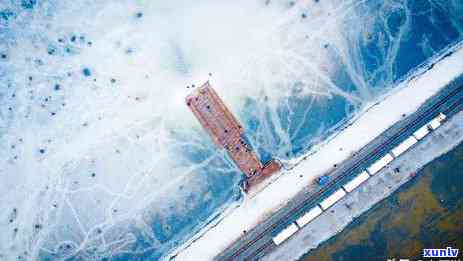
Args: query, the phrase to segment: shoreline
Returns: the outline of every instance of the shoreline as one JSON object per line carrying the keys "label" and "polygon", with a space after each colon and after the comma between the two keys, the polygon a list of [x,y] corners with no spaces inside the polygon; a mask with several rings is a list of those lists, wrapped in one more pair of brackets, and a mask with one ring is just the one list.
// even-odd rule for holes
{"label": "shoreline", "polygon": [[[463,130],[463,111],[460,111],[443,125],[438,129],[431,133],[409,151],[393,161],[390,166],[383,169],[368,180],[357,189],[335,204],[329,211],[325,212],[306,226],[297,234],[292,238],[288,240],[289,243],[269,254],[263,260],[297,260],[303,257],[311,251],[328,240],[341,233],[345,228],[359,220],[360,216],[366,213],[415,178],[417,173],[424,167],[435,159],[454,149],[463,142],[463,136],[460,135]],[[401,171],[397,174],[394,169],[400,167]],[[368,198],[368,201],[361,201],[366,198]]]}
{"label": "shoreline", "polygon": [[[249,231],[262,220],[270,216],[293,198],[296,194],[309,185],[319,176],[330,170],[334,164],[338,164],[348,158],[354,153],[402,118],[403,113],[407,115],[414,112],[428,99],[437,93],[455,78],[463,72],[463,68],[457,68],[452,64],[458,64],[463,58],[462,41],[438,54],[412,73],[407,75],[407,80],[398,83],[399,87],[387,93],[354,117],[350,124],[323,144],[318,146],[311,152],[294,161],[294,167],[282,172],[277,178],[257,195],[250,199],[246,198],[241,206],[233,210],[216,225],[197,238],[195,242],[170,256],[185,260],[196,259],[200,257],[204,259],[212,259],[219,252],[223,250],[240,237],[243,231]],[[285,189],[289,187],[293,188],[291,190]],[[389,112],[384,116],[384,111]],[[300,174],[301,170],[306,173]],[[370,127],[375,125],[375,129]],[[406,105],[403,101],[407,101]]]}

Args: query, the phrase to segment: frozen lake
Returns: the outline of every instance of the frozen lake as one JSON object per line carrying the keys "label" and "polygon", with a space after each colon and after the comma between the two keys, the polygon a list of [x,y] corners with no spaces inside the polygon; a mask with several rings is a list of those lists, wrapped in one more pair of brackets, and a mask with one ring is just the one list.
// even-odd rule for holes
{"label": "frozen lake", "polygon": [[247,129],[248,138],[263,160],[272,156],[284,160],[299,156],[340,128],[360,110],[393,87],[394,83],[434,54],[463,38],[463,3],[455,0],[441,1],[264,1],[77,1],[0,0],[0,192],[0,260],[23,259],[47,260],[68,257],[122,259],[158,259],[177,247],[230,206],[242,200],[239,184],[243,177],[224,153],[216,149],[183,102],[193,86],[209,80]]}

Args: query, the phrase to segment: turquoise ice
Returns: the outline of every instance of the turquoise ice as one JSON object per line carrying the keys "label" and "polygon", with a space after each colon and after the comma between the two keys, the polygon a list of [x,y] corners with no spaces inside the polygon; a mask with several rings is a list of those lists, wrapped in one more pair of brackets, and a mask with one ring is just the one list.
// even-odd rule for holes
{"label": "turquoise ice", "polygon": [[381,95],[392,89],[395,83],[432,55],[462,39],[463,5],[460,1],[270,1],[266,0],[248,1],[46,1],[0,1],[0,192],[0,260],[31,259],[51,260],[57,258],[156,259],[164,256],[182,244],[209,223],[217,219],[224,210],[240,203],[243,198],[239,186],[243,176],[223,152],[217,149],[185,106],[184,99],[193,85],[209,80],[247,129],[247,138],[263,160],[273,157],[285,160],[308,152],[313,146],[344,127],[345,123]]}

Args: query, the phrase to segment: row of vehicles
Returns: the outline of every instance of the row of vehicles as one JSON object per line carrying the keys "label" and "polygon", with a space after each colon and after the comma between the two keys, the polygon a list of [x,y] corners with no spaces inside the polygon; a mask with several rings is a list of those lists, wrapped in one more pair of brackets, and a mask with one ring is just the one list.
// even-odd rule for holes
{"label": "row of vehicles", "polygon": [[[431,132],[439,127],[446,118],[446,115],[439,113],[439,115],[421,127],[395,147],[373,163],[359,174],[354,177],[344,184],[338,189],[318,203],[318,204],[301,215],[298,219],[287,226],[274,235],[273,240],[274,244],[279,245],[281,244],[293,235],[300,229],[309,223],[344,197],[349,193],[353,191],[372,176],[376,174],[390,163],[409,149]],[[324,185],[328,183],[329,178],[327,175],[320,177],[318,181],[320,185]]]}

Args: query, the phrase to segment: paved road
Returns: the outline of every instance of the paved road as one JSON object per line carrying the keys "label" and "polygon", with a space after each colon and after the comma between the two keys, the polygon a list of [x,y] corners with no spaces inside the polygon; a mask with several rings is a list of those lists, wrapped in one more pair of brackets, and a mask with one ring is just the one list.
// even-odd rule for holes
{"label": "paved road", "polygon": [[450,117],[459,111],[463,109],[463,74],[451,84],[447,86],[439,93],[422,105],[418,111],[404,118],[364,147],[349,159],[337,166],[335,170],[329,173],[330,178],[330,182],[322,187],[315,184],[300,193],[290,202],[271,217],[261,223],[252,230],[244,233],[242,237],[217,257],[216,260],[256,260],[263,256],[277,246],[272,242],[272,237],[326,197],[343,184],[359,173],[394,147],[401,142],[419,128],[435,117],[441,112]]}

